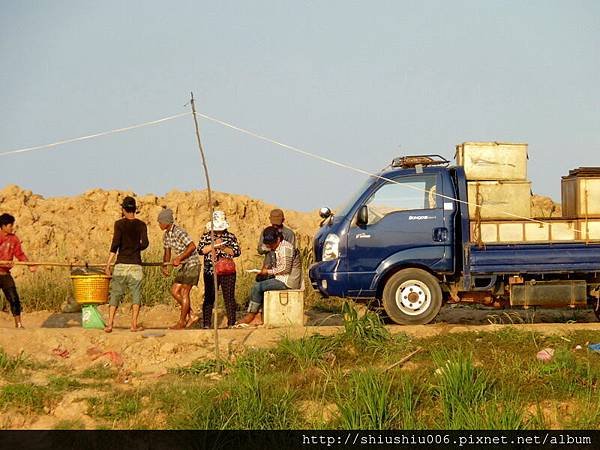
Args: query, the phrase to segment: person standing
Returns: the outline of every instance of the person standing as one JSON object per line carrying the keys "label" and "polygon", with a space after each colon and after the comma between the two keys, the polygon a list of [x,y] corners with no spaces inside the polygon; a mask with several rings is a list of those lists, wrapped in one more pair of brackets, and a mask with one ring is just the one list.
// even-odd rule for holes
{"label": "person standing", "polygon": [[[223,211],[214,211],[212,220],[206,224],[206,232],[201,236],[198,246],[198,252],[204,255],[204,263],[203,280],[205,289],[203,307],[203,328],[211,328],[212,313],[216,297],[214,286],[214,266],[211,256],[213,245],[211,245],[211,226],[214,234],[214,246],[217,262],[223,258],[233,259],[240,256],[241,250],[235,235],[228,231],[229,225]],[[226,274],[217,274],[217,288],[221,286],[226,309],[228,326],[231,327],[235,324],[237,307],[235,295],[236,272]]]}
{"label": "person standing", "polygon": [[[198,322],[198,317],[193,315],[191,307],[190,296],[191,289],[199,283],[200,259],[196,250],[196,246],[186,231],[174,222],[173,211],[164,206],[158,216],[159,227],[164,231],[163,238],[164,251],[163,256],[163,262],[167,263],[171,262],[172,249],[176,255],[172,263],[174,267],[179,267],[171,289],[171,294],[181,307],[180,317],[178,322],[169,329],[181,330]],[[170,271],[167,265],[161,267],[163,275],[168,276]]]}
{"label": "person standing", "polygon": [[[15,258],[20,261],[28,261],[27,257],[23,251],[21,246],[21,242],[14,232],[15,217],[7,213],[3,213],[0,217],[0,261],[10,261],[0,265],[0,287],[10,305],[16,328],[23,328],[21,317],[21,304],[14,280],[10,272],[13,265],[11,261]],[[30,272],[36,272],[36,266],[29,266]]]}
{"label": "person standing", "polygon": [[147,248],[149,244],[146,224],[135,217],[137,209],[135,198],[126,195],[121,204],[123,218],[115,222],[110,252],[105,268],[105,274],[111,277],[111,264],[116,260],[110,285],[109,318],[104,331],[108,333],[112,332],[116,311],[128,289],[132,298],[132,312],[131,331],[135,332],[144,329],[137,324],[141,301],[141,287],[143,276],[141,252]]}
{"label": "person standing", "polygon": [[301,265],[300,256],[298,250],[294,248],[292,244],[285,240],[277,228],[273,227],[268,227],[262,232],[263,242],[269,249],[275,253],[275,257],[276,265],[270,269],[263,268],[259,274],[267,276],[275,276],[273,278],[255,282],[251,291],[251,299],[247,313],[238,323],[244,326],[251,324],[262,324],[262,319],[259,312],[264,302],[264,293],[268,291],[294,289],[299,289],[301,285]]}

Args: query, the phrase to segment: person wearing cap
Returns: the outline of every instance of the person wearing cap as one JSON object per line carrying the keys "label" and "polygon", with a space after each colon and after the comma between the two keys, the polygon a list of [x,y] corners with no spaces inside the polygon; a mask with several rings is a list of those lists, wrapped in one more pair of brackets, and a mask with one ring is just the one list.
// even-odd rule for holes
{"label": "person wearing cap", "polygon": [[249,305],[247,314],[239,321],[239,325],[245,326],[251,324],[262,325],[262,317],[259,311],[264,302],[264,293],[268,291],[294,289],[299,289],[301,285],[301,265],[300,256],[298,250],[294,248],[292,244],[284,239],[278,228],[272,226],[264,229],[262,234],[264,245],[274,252],[276,264],[273,268],[263,268],[259,275],[272,276],[273,278],[255,282],[251,291],[251,300]]}
{"label": "person wearing cap", "polygon": [[[164,251],[163,256],[163,262],[170,264],[173,250],[176,255],[172,262],[173,267],[179,267],[171,289],[171,294],[181,307],[179,322],[169,328],[178,330],[183,329],[187,326],[191,326],[198,321],[198,317],[193,315],[191,307],[190,296],[191,289],[199,283],[200,259],[194,243],[187,232],[174,222],[173,211],[164,206],[158,215],[159,228],[164,231],[163,238]],[[163,265],[161,269],[164,276],[169,276],[169,265]]]}
{"label": "person wearing cap", "polygon": [[132,314],[131,331],[140,331],[144,329],[137,324],[141,301],[141,287],[143,276],[141,252],[147,248],[149,244],[146,224],[135,217],[137,209],[135,198],[127,195],[123,200],[121,205],[123,217],[115,222],[110,252],[105,268],[105,274],[111,277],[111,264],[116,260],[110,285],[109,318],[104,331],[108,333],[112,331],[117,308],[128,290],[132,298]]}
{"label": "person wearing cap", "polygon": [[[202,310],[203,314],[203,328],[210,328],[212,320],[212,313],[215,301],[216,293],[214,287],[214,266],[211,257],[213,246],[211,240],[211,235],[210,231],[212,227],[214,238],[214,247],[217,261],[222,258],[234,258],[241,255],[241,250],[236,236],[232,233],[228,231],[229,225],[223,211],[214,211],[213,216],[213,220],[206,223],[206,232],[201,236],[198,246],[198,252],[204,255],[204,265],[203,278],[205,290]],[[226,310],[228,327],[232,327],[236,322],[236,316],[237,306],[235,298],[235,293],[236,273],[225,275],[217,275],[217,288],[220,286],[222,290]]]}
{"label": "person wearing cap", "polygon": [[[272,227],[276,228],[281,234],[283,239],[291,244],[296,249],[296,239],[295,234],[291,229],[284,226],[283,224],[285,220],[284,214],[281,209],[274,209],[270,211],[269,218]],[[263,236],[261,232],[257,248],[257,253],[264,256],[263,265],[263,269],[272,269],[276,264],[275,253],[268,248],[263,242]],[[273,278],[273,276],[262,275],[258,274],[255,281],[262,281],[265,279]]]}

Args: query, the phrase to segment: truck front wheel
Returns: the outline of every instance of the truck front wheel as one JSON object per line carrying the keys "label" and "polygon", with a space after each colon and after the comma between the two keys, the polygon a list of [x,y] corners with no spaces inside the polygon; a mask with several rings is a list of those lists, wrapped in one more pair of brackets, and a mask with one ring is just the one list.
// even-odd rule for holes
{"label": "truck front wheel", "polygon": [[383,289],[383,305],[388,316],[396,323],[406,325],[428,324],[437,316],[442,304],[442,292],[438,280],[431,274],[420,269],[405,269],[397,272],[388,279]]}

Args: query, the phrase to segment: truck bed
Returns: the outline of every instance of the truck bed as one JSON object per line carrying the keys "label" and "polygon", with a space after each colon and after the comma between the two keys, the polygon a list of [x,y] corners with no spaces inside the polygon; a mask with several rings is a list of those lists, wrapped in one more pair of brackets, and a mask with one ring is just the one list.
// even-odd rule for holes
{"label": "truck bed", "polygon": [[471,274],[503,274],[536,273],[543,274],[548,273],[600,272],[600,244],[587,244],[583,242],[572,242],[570,243],[520,244],[509,245],[503,244],[489,244],[481,246],[474,244],[468,244],[465,255],[468,265]]}

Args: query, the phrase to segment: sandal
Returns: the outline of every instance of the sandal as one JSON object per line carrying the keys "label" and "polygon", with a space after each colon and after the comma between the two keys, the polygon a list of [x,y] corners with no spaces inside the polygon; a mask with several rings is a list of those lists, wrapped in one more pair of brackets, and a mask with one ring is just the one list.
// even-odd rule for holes
{"label": "sandal", "polygon": [[248,328],[251,326],[245,323],[238,323],[232,326],[232,328],[238,329]]}

